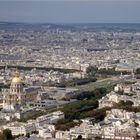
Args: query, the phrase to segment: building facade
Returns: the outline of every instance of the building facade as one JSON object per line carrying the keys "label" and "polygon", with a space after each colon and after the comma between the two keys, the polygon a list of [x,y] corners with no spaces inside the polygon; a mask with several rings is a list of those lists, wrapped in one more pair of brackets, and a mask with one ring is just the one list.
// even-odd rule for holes
{"label": "building facade", "polygon": [[27,92],[29,93],[25,92],[24,92],[23,88],[23,84],[20,77],[20,73],[17,71],[16,70],[15,75],[12,80],[11,82],[10,89],[8,90],[4,90],[2,91],[3,99],[3,110],[7,112],[14,112],[22,110],[22,109],[26,104],[27,102],[33,100],[31,101],[36,100],[37,94],[37,92]]}

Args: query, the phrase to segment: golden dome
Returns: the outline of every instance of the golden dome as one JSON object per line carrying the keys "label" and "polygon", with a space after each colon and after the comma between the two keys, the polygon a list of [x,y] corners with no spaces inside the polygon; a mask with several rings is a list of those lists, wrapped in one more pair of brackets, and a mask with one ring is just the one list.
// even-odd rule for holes
{"label": "golden dome", "polygon": [[21,83],[21,79],[19,77],[15,77],[12,79],[12,83],[17,84]]}
{"label": "golden dome", "polygon": [[20,75],[18,71],[16,71],[15,74],[15,76],[12,80],[12,84],[20,84],[21,82]]}

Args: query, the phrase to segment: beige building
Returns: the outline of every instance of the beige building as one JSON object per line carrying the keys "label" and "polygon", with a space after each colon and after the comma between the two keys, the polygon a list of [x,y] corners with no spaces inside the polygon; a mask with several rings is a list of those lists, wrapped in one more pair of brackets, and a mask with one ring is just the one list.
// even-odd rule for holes
{"label": "beige building", "polygon": [[44,126],[46,127],[39,127],[38,130],[39,134],[38,132],[39,137],[46,139],[53,138],[54,138],[55,134],[55,126],[53,125],[48,124],[46,125]]}
{"label": "beige building", "polygon": [[56,139],[63,140],[71,140],[70,132],[68,131],[56,131],[55,136]]}
{"label": "beige building", "polygon": [[25,103],[27,102],[36,100],[37,94],[37,92],[30,92],[28,93],[23,91],[23,85],[21,80],[20,75],[18,71],[17,72],[16,70],[15,75],[12,80],[11,85],[9,90],[4,90],[2,91],[3,97],[3,110],[9,112],[13,112],[17,111],[22,110],[22,107],[27,104]]}
{"label": "beige building", "polygon": [[10,129],[12,133],[12,135],[23,135],[21,134],[26,135],[27,133],[31,133],[30,134],[35,131],[36,131],[35,125],[31,123],[27,123],[13,122],[14,123],[10,123],[4,126],[3,125],[3,129]]}

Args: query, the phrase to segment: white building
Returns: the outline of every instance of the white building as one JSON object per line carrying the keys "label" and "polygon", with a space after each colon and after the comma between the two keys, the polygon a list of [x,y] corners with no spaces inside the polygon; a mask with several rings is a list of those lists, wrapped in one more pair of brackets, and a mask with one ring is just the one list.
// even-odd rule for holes
{"label": "white building", "polygon": [[51,113],[37,118],[36,121],[36,127],[38,127],[43,126],[47,124],[51,124],[55,123],[59,120],[64,118],[64,113],[60,111],[56,111],[56,112]]}
{"label": "white building", "polygon": [[3,129],[10,129],[12,133],[12,135],[22,135],[22,134],[26,135],[27,133],[31,133],[35,131],[36,129],[34,124],[32,123],[27,123],[13,122],[14,123],[10,123],[4,126],[3,125]]}
{"label": "white building", "polygon": [[71,140],[70,133],[69,131],[56,131],[55,136],[56,139],[65,140]]}
{"label": "white building", "polygon": [[43,127],[39,127],[38,129],[39,135],[38,133],[39,137],[46,139],[53,138],[54,138],[55,133],[54,135],[55,131],[55,126],[53,125],[47,125]]}
{"label": "white building", "polygon": [[70,129],[70,136],[72,139],[76,138],[80,135],[83,136],[81,137],[86,139],[87,138],[92,138],[98,135],[101,135],[101,126],[98,124],[94,124],[93,126],[92,122],[87,121],[89,120],[85,121],[85,118],[83,122],[83,123],[80,124],[80,126],[76,126],[76,127]]}

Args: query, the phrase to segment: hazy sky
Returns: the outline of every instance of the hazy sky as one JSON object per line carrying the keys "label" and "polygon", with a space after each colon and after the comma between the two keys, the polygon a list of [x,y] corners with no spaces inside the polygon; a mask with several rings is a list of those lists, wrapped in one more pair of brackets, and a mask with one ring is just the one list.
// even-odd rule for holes
{"label": "hazy sky", "polygon": [[140,23],[140,0],[0,0],[0,21],[27,22],[39,22],[58,23]]}

